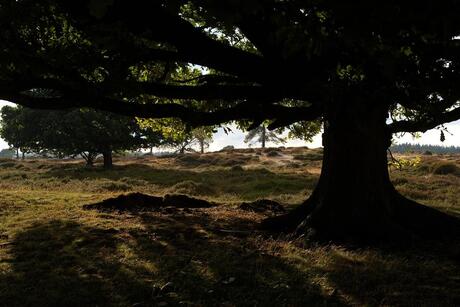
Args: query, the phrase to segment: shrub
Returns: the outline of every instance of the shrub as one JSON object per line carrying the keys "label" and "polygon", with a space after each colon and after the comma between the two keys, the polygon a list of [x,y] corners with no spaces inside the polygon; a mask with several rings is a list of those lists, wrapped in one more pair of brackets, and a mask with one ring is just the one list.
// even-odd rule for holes
{"label": "shrub", "polygon": [[276,151],[270,151],[266,153],[266,156],[269,157],[273,157],[280,156],[280,154]]}
{"label": "shrub", "polygon": [[236,148],[232,145],[229,145],[224,147],[219,151],[231,151],[235,149]]}
{"label": "shrub", "polygon": [[456,165],[454,163],[448,162],[440,162],[436,164],[433,167],[432,173],[434,174],[441,175],[454,174],[452,175],[460,176],[460,168]]}
{"label": "shrub", "polygon": [[183,194],[194,195],[210,195],[214,194],[215,191],[208,185],[190,180],[186,180],[178,183],[171,187],[171,192]]}
{"label": "shrub", "polygon": [[239,172],[244,171],[243,167],[242,167],[239,165],[234,165],[236,166],[232,166],[230,170],[233,171]]}
{"label": "shrub", "polygon": [[101,183],[100,189],[110,191],[128,191],[132,189],[132,186],[129,185],[123,182],[107,182],[102,184]]}
{"label": "shrub", "polygon": [[323,156],[321,152],[311,152],[304,154],[294,155],[294,160],[309,161],[318,161],[322,160]]}

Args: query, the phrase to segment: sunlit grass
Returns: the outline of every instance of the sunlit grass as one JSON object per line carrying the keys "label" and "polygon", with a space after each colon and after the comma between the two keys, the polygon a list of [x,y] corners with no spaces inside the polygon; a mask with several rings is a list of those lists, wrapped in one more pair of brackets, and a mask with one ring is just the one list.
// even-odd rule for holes
{"label": "sunlit grass", "polygon": [[[266,215],[237,210],[238,202],[264,198],[277,200],[289,206],[302,202],[311,192],[318,178],[317,152],[296,149],[295,153],[285,150],[282,156],[269,157],[248,152],[249,159],[225,153],[190,156],[186,158],[149,158],[117,161],[114,170],[105,171],[98,166],[89,170],[80,162],[0,160],[0,306],[151,306],[166,304],[170,306],[275,306],[356,305],[456,306],[460,304],[460,247],[433,244],[425,247],[408,247],[404,250],[354,249],[341,246],[308,246],[302,241],[268,236],[257,229],[257,225]],[[454,214],[460,214],[460,178],[454,174],[436,175],[431,167],[442,160],[460,165],[458,157],[424,157],[420,166],[390,172],[396,187],[406,196]],[[134,190],[155,195],[177,192],[215,201],[220,204],[217,208],[134,213],[102,212],[81,209],[83,205]]]}

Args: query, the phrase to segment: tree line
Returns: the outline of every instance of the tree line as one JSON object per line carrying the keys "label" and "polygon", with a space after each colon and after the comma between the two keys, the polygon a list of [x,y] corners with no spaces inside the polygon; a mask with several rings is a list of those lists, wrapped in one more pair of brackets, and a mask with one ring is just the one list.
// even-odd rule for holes
{"label": "tree line", "polygon": [[189,131],[175,127],[174,133],[168,134],[160,130],[158,126],[141,124],[136,118],[86,108],[68,110],[46,111],[20,107],[4,106],[1,110],[1,116],[0,137],[10,144],[10,149],[4,151],[3,156],[10,156],[15,153],[18,159],[20,151],[24,159],[24,154],[36,154],[41,156],[61,158],[68,157],[82,157],[86,162],[86,166],[92,166],[98,156],[102,155],[104,168],[111,168],[113,164],[113,153],[146,149],[152,153],[154,147],[166,146],[183,153],[192,146],[198,144],[202,153],[212,139],[212,130],[208,128],[197,128]]}
{"label": "tree line", "polygon": [[395,144],[390,147],[391,152],[404,153],[416,152],[419,153],[428,153],[445,154],[460,153],[460,146],[448,146],[432,145],[418,144],[403,143],[399,144]]}
{"label": "tree line", "polygon": [[[15,154],[18,159],[21,152],[22,158],[27,154],[35,154],[45,157],[82,157],[86,162],[86,166],[93,166],[97,157],[102,155],[104,168],[111,168],[113,164],[113,153],[148,149],[152,155],[154,147],[169,147],[182,154],[197,146],[202,154],[209,147],[216,127],[199,127],[191,130],[179,120],[145,120],[87,108],[67,110],[45,111],[19,106],[15,107],[5,106],[1,109],[0,130],[0,137],[9,143],[10,148],[3,151],[1,156],[10,157]],[[314,133],[320,129],[319,125],[303,130],[296,126],[297,134],[290,133],[287,137],[281,137],[282,130],[274,131],[268,131],[266,122],[248,131],[243,142],[252,144],[259,143],[263,149],[268,141],[276,144],[285,143],[288,137],[300,137],[306,140],[310,140]],[[241,124],[242,129],[248,128]]]}

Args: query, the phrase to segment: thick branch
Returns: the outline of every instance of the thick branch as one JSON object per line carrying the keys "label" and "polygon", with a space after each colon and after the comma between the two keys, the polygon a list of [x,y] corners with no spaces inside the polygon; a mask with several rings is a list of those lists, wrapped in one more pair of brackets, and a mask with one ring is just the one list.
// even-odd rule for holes
{"label": "thick branch", "polygon": [[389,125],[389,128],[392,133],[405,132],[424,132],[430,129],[432,129],[442,124],[454,121],[460,119],[460,107],[459,107],[451,111],[442,113],[442,114],[435,115],[430,119],[414,121],[407,120],[399,121],[394,122]]}
{"label": "thick branch", "polygon": [[164,9],[160,3],[144,2],[130,3],[120,0],[115,0],[108,8],[108,10],[103,18],[96,18],[88,13],[88,3],[64,3],[75,18],[75,22],[80,21],[80,27],[85,28],[88,35],[96,26],[107,26],[114,23],[123,22],[126,28],[132,33],[141,37],[149,35],[151,39],[171,44],[177,49],[177,53],[172,53],[153,51],[152,57],[165,58],[174,57],[192,63],[213,68],[251,80],[257,80],[264,79],[270,71],[270,68],[261,57],[212,39],[201,30],[184,20],[180,16],[174,15]]}
{"label": "thick branch", "polygon": [[245,101],[233,107],[211,112],[205,112],[196,110],[177,104],[145,104],[133,103],[116,99],[104,97],[87,97],[78,93],[71,93],[64,96],[51,98],[32,97],[21,93],[8,93],[4,92],[0,94],[0,99],[7,100],[30,108],[47,109],[63,109],[87,107],[115,113],[128,116],[134,116],[146,118],[179,118],[193,126],[209,125],[213,125],[236,120],[253,120],[268,119],[293,122],[294,121],[309,120],[313,120],[321,116],[321,111],[317,106],[305,107],[287,107],[273,104],[267,105],[256,102]]}

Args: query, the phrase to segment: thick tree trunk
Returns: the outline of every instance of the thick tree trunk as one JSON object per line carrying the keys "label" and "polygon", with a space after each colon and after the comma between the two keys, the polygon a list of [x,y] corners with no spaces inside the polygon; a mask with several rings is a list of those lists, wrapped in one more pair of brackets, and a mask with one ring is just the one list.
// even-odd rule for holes
{"label": "thick tree trunk", "polygon": [[[386,127],[386,110],[377,108],[370,103],[351,103],[328,112],[323,135],[324,153],[322,171],[317,186],[308,200],[287,215],[266,220],[263,226],[280,230],[291,231],[319,240],[374,242],[410,238],[415,233],[432,232],[447,227],[449,232],[458,231],[458,221],[454,218],[406,199],[397,192],[390,181],[387,162],[387,149],[391,142],[391,136]],[[425,229],[428,225],[433,228]]]}
{"label": "thick tree trunk", "polygon": [[200,151],[202,155],[204,152],[204,140],[201,140],[199,141],[200,145]]}
{"label": "thick tree trunk", "polygon": [[103,152],[103,167],[106,169],[110,169],[114,166],[113,165],[112,151],[110,150]]}

